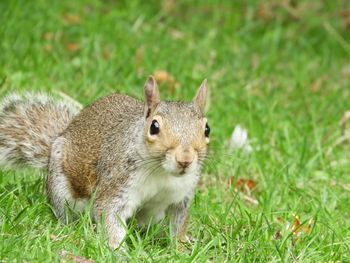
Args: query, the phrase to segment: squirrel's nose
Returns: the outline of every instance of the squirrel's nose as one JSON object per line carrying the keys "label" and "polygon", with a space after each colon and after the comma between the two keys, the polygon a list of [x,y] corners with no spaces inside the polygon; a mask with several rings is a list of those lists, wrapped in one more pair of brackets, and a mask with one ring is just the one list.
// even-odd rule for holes
{"label": "squirrel's nose", "polygon": [[192,163],[190,162],[186,162],[188,161],[182,162],[178,161],[177,164],[178,162],[179,166],[185,169],[186,168]]}
{"label": "squirrel's nose", "polygon": [[193,148],[192,147],[188,147],[178,146],[175,153],[175,161],[176,161],[179,168],[183,170],[187,168],[193,163],[195,156],[195,152]]}

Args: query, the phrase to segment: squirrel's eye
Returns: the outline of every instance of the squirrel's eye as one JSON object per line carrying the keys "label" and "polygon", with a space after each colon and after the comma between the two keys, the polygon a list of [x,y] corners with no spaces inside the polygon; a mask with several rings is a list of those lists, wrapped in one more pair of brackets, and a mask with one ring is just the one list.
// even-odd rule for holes
{"label": "squirrel's eye", "polygon": [[151,125],[150,128],[150,134],[153,135],[158,134],[159,132],[159,123],[155,120],[153,120]]}
{"label": "squirrel's eye", "polygon": [[209,137],[210,131],[210,126],[209,128],[208,124],[206,124],[205,131],[204,135],[205,133],[205,137]]}

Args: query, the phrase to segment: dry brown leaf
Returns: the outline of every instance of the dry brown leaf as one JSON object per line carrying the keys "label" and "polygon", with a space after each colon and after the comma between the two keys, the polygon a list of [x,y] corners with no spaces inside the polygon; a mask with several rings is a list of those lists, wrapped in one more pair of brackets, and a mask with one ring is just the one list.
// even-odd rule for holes
{"label": "dry brown leaf", "polygon": [[51,32],[47,32],[43,33],[43,38],[46,40],[51,40],[54,36],[55,35]]}
{"label": "dry brown leaf", "polygon": [[236,188],[246,188],[246,186],[251,190],[253,190],[256,186],[258,183],[256,181],[249,179],[248,180],[244,179],[239,179],[236,184]]}
{"label": "dry brown leaf", "polygon": [[309,219],[308,224],[307,226],[301,225],[301,223],[298,215],[294,214],[292,214],[294,218],[294,222],[293,225],[291,225],[289,229],[293,233],[294,239],[294,241],[297,241],[300,236],[300,235],[309,233],[313,223],[313,219],[311,218]]}
{"label": "dry brown leaf", "polygon": [[111,58],[112,54],[111,50],[106,48],[106,50],[105,48],[102,52],[102,57],[107,60]]}
{"label": "dry brown leaf", "polygon": [[167,14],[173,13],[175,10],[175,1],[173,0],[163,0],[162,3],[162,11],[166,13]]}
{"label": "dry brown leaf", "polygon": [[283,223],[283,219],[280,217],[278,217],[276,218],[278,222],[282,224]]}
{"label": "dry brown leaf", "polygon": [[271,2],[267,2],[260,5],[259,6],[255,11],[255,17],[260,20],[265,21],[269,21],[274,19],[275,17],[275,6],[276,4]]}
{"label": "dry brown leaf", "polygon": [[314,92],[325,91],[324,87],[330,80],[328,75],[324,75],[320,76],[312,82],[310,88],[312,92]]}
{"label": "dry brown leaf", "polygon": [[283,236],[281,232],[282,231],[277,231],[274,236],[274,239],[281,239]]}
{"label": "dry brown leaf", "polygon": [[157,70],[154,72],[154,76],[157,81],[158,82],[162,84],[169,90],[173,92],[173,91],[179,87],[179,84],[171,74],[164,70]]}
{"label": "dry brown leaf", "polygon": [[[294,221],[292,225],[290,222],[287,222],[286,227],[286,229],[292,233],[293,235],[293,241],[296,242],[301,235],[304,235],[309,233],[312,227],[313,223],[313,219],[311,218],[309,219],[308,224],[309,225],[301,225],[300,219],[298,215],[294,214],[291,215],[294,217]],[[274,236],[275,239],[279,239],[283,237],[283,233],[281,231],[277,231]],[[277,223],[283,224],[284,222],[282,218],[280,217],[278,217],[275,219],[279,222]]]}
{"label": "dry brown leaf", "polygon": [[65,45],[65,49],[70,52],[77,52],[75,51],[79,50],[80,47],[78,43],[74,42],[70,43],[69,43]]}
{"label": "dry brown leaf", "polygon": [[292,214],[294,218],[294,222],[292,226],[290,228],[292,232],[296,235],[300,232],[300,227],[299,229],[297,228],[301,225],[300,224],[299,216],[295,214]]}
{"label": "dry brown leaf", "polygon": [[76,263],[95,263],[95,261],[91,260],[81,257],[75,255],[65,250],[61,250],[63,251],[60,251],[59,255],[62,259],[62,262],[65,262],[72,261]]}
{"label": "dry brown leaf", "polygon": [[270,1],[268,2],[264,2],[260,5],[259,5],[254,14],[256,18],[265,22],[268,22],[276,19],[279,9],[281,9],[287,12],[289,16],[290,17],[296,20],[300,19],[299,11],[300,11],[306,7],[301,6],[297,8],[291,5],[290,1]]}
{"label": "dry brown leaf", "polygon": [[72,242],[76,245],[77,245],[82,241],[84,240],[82,239],[81,238],[74,235],[70,235],[66,236],[66,237],[70,243],[71,242]]}
{"label": "dry brown leaf", "polygon": [[252,193],[252,189],[253,191],[258,183],[258,182],[255,181],[250,179],[244,179],[240,178],[236,180],[232,175],[228,180],[226,184],[230,187],[234,186],[234,188],[236,192],[240,191],[240,197],[248,204],[258,205],[259,204],[258,200],[253,197]]}
{"label": "dry brown leaf", "polygon": [[174,78],[166,71],[162,70],[158,70],[154,72],[154,75],[157,81],[161,83],[170,81],[170,82],[174,81]]}
{"label": "dry brown leaf", "polygon": [[243,191],[252,191],[257,185],[259,183],[253,180],[249,179],[238,178],[237,180],[233,177],[235,176],[231,176],[228,180],[228,184],[231,186],[234,184],[235,189]]}
{"label": "dry brown leaf", "polygon": [[349,10],[345,10],[341,12],[341,15],[343,19],[342,20],[342,24],[345,29],[350,29],[350,12]]}
{"label": "dry brown leaf", "polygon": [[318,92],[320,89],[322,83],[322,79],[316,79],[311,85],[311,91],[316,92]]}
{"label": "dry brown leaf", "polygon": [[63,21],[65,24],[72,25],[80,24],[82,21],[81,17],[79,15],[71,14],[67,13],[69,14],[64,14],[63,17]]}

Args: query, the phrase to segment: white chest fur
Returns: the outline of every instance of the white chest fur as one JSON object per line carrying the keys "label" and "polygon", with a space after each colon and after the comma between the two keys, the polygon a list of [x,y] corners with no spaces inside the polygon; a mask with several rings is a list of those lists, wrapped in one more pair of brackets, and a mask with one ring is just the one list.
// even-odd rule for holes
{"label": "white chest fur", "polygon": [[133,175],[133,183],[132,181],[128,193],[128,204],[130,216],[138,209],[141,209],[137,217],[140,225],[145,224],[149,217],[154,217],[154,222],[158,221],[164,217],[165,211],[171,204],[175,204],[180,202],[185,198],[192,195],[193,191],[198,179],[197,173],[190,173],[180,177],[174,176],[164,171],[156,173],[148,174],[146,170],[141,169]]}

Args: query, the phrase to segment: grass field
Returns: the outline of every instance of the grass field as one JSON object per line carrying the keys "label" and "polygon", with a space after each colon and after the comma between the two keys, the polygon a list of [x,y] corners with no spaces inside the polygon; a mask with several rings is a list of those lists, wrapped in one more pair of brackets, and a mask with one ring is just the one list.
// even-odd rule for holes
{"label": "grass field", "polygon": [[[184,1],[180,0],[146,1],[43,1],[1,0],[0,7],[0,96],[13,91],[44,91],[60,96],[64,94],[85,105],[106,94],[119,91],[142,99],[142,88],[147,76],[163,70],[173,75],[159,85],[163,99],[191,100],[201,81],[207,77],[211,93],[210,106],[207,114],[212,129],[210,155],[194,200],[191,207],[187,242],[179,244],[167,238],[159,238],[160,226],[154,226],[144,233],[136,231],[132,224],[126,241],[129,248],[126,254],[110,250],[88,214],[66,226],[56,221],[45,196],[45,171],[34,170],[0,171],[0,262],[58,262],[66,257],[58,256],[63,250],[80,257],[100,262],[174,262],[350,262],[350,121],[340,122],[346,111],[350,109],[350,4],[347,0],[327,1]],[[229,152],[227,144],[234,127],[239,124],[248,130],[252,150],[249,154],[243,150]]]}

